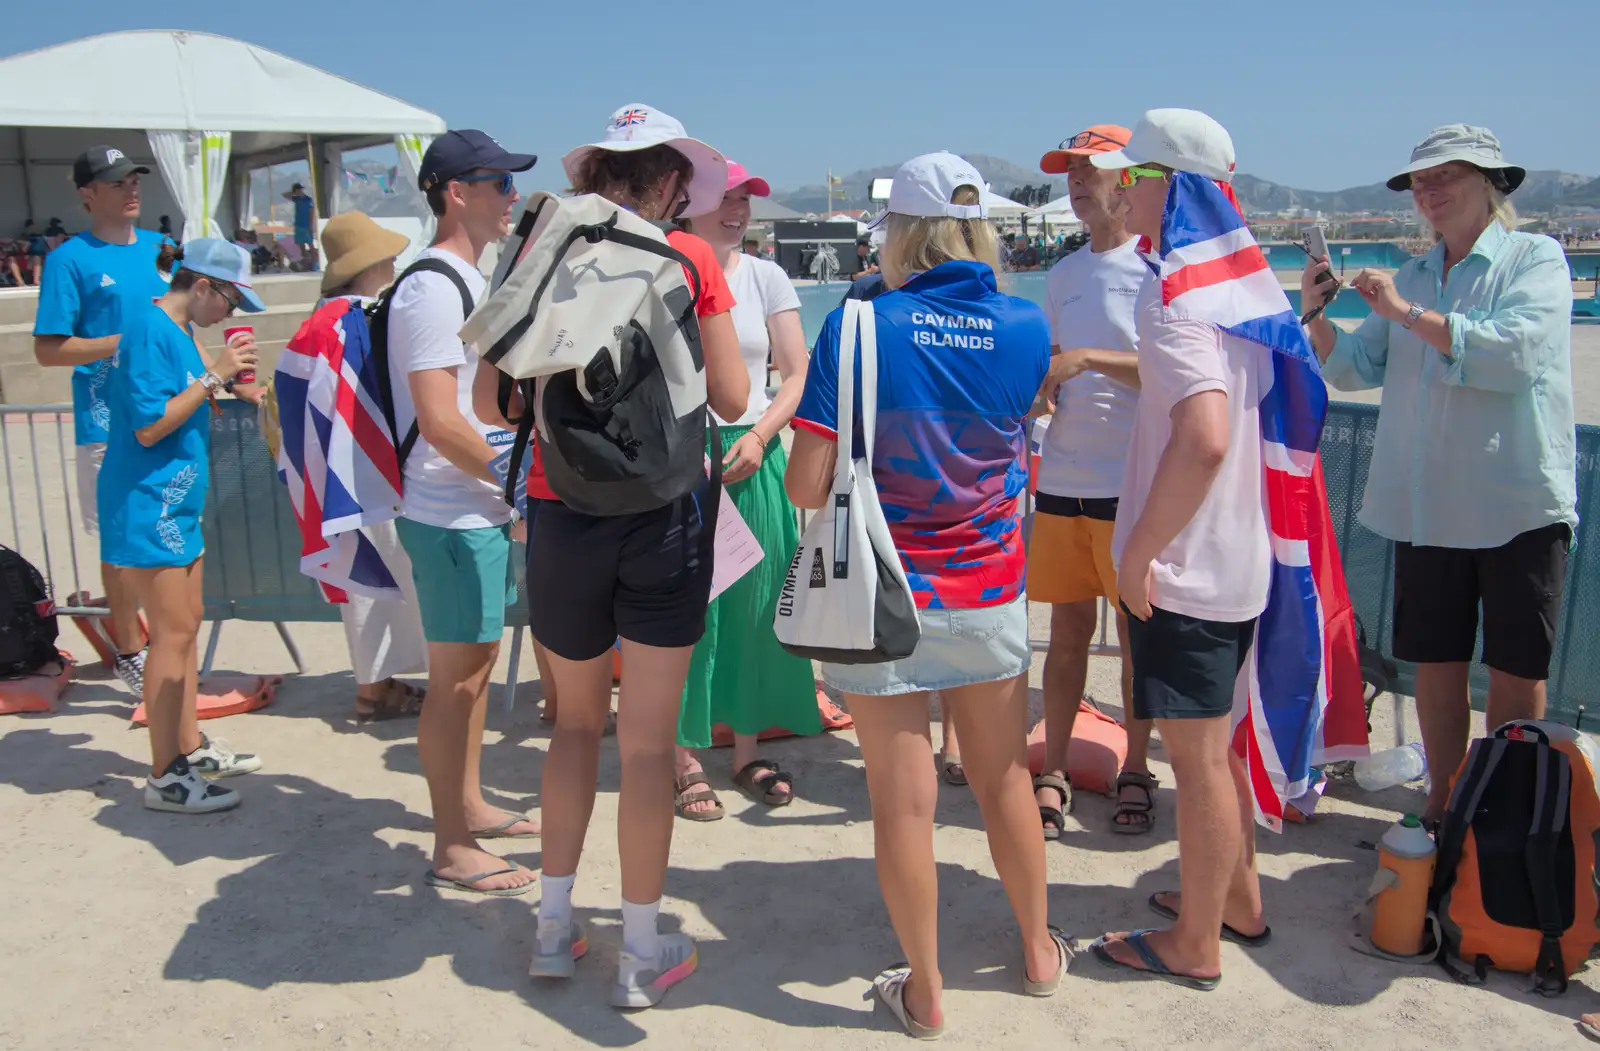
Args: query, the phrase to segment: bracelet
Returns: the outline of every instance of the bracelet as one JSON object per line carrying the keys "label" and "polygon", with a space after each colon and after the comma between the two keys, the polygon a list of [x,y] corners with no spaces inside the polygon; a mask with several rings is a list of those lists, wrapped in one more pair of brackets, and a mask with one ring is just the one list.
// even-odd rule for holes
{"label": "bracelet", "polygon": [[212,371],[208,370],[200,377],[199,381],[205,389],[208,395],[215,395],[217,391],[223,388],[225,382],[217,374]]}
{"label": "bracelet", "polygon": [[757,439],[758,443],[763,450],[766,448],[770,439],[764,438],[752,425],[752,429],[748,432]]}

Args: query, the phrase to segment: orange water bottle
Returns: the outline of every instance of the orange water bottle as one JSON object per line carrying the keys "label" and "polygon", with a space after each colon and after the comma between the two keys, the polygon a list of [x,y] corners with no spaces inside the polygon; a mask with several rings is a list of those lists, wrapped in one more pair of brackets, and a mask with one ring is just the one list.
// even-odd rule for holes
{"label": "orange water bottle", "polygon": [[1425,933],[1428,899],[1436,862],[1436,845],[1417,816],[1408,814],[1385,833],[1379,844],[1380,867],[1372,882],[1368,897],[1373,898],[1373,914],[1370,940],[1376,948],[1395,956],[1415,956],[1422,951]]}

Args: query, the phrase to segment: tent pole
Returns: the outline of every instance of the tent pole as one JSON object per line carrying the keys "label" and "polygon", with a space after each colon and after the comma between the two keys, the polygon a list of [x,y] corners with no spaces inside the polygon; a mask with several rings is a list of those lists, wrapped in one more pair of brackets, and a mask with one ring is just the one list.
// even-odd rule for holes
{"label": "tent pole", "polygon": [[31,192],[31,180],[29,170],[29,162],[26,150],[25,139],[25,129],[21,127],[15,128],[20,166],[25,209],[29,220],[36,220]]}

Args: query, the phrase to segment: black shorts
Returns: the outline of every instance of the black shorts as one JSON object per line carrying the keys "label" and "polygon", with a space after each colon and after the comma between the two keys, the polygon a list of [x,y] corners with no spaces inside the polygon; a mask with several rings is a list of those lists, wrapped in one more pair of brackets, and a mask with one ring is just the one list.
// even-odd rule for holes
{"label": "black shorts", "polygon": [[527,587],[530,626],[533,636],[549,650],[567,660],[582,661],[601,656],[620,638],[647,645],[668,648],[693,646],[704,633],[712,576],[714,538],[720,490],[709,482],[666,507],[641,514],[605,517],[582,514],[557,501],[542,501],[530,524]]}
{"label": "black shorts", "polygon": [[1191,719],[1227,717],[1232,710],[1236,679],[1250,648],[1256,621],[1218,622],[1199,619],[1153,607],[1150,619],[1142,622],[1124,607],[1129,631],[1128,641],[1133,673],[1132,717],[1142,719]]}
{"label": "black shorts", "polygon": [[1480,602],[1483,610],[1483,664],[1520,679],[1543,680],[1548,677],[1564,586],[1572,530],[1566,523],[1556,523],[1520,534],[1497,548],[1471,549],[1419,546],[1401,542],[1395,544],[1394,657],[1413,663],[1469,662],[1473,659],[1478,629]]}

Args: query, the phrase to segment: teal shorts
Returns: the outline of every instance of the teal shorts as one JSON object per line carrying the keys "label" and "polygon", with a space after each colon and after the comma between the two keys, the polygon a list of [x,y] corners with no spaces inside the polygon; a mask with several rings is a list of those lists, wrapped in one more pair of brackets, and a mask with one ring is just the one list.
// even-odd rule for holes
{"label": "teal shorts", "polygon": [[401,518],[396,521],[398,536],[411,562],[424,636],[429,643],[459,643],[478,644],[500,641],[503,632],[506,606],[516,599],[515,583],[507,573],[510,547],[509,525],[456,530],[437,527]]}

